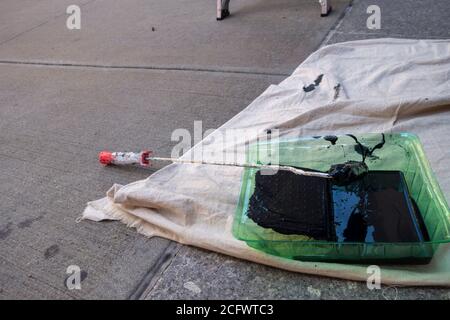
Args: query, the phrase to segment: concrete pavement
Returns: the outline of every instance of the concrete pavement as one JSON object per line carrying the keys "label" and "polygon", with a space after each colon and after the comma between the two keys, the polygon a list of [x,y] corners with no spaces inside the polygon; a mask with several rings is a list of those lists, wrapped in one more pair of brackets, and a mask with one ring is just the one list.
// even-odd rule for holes
{"label": "concrete pavement", "polygon": [[[397,36],[419,38],[449,38],[448,1],[365,1],[333,0],[334,13],[326,18],[318,18],[319,6],[314,0],[236,0],[231,3],[232,17],[221,22],[215,22],[215,1],[197,0],[145,1],[141,0],[117,1],[92,0],[78,1],[82,11],[82,28],[78,31],[67,31],[65,9],[72,1],[5,0],[0,3],[0,210],[0,298],[158,299],[189,298],[450,298],[447,289],[417,288],[390,289],[375,292],[367,290],[364,284],[291,273],[184,246],[159,238],[148,239],[119,223],[75,222],[87,201],[100,198],[113,183],[125,184],[146,177],[154,171],[135,168],[103,168],[97,165],[96,154],[101,149],[140,149],[152,147],[162,154],[170,154],[173,143],[169,138],[176,127],[192,130],[194,120],[202,120],[205,129],[219,126],[245,107],[270,84],[279,82],[313,51],[323,44],[372,37]],[[382,30],[369,30],[365,26],[365,9],[370,4],[379,4],[382,10]],[[79,265],[83,271],[82,290],[69,290],[65,287],[66,269],[71,264]]]}
{"label": "concrete pavement", "polygon": [[[83,210],[86,202],[103,196],[113,183],[125,184],[148,176],[154,171],[129,168],[103,168],[97,164],[96,153],[102,149],[123,150],[137,150],[151,146],[163,154],[171,154],[170,137],[173,130],[185,127],[191,130],[194,120],[202,119],[207,127],[217,127],[225,116],[230,118],[279,77],[227,74],[162,71],[145,71],[101,70],[85,68],[42,67],[18,65],[0,65],[0,73],[8,76],[0,78],[0,141],[1,145],[0,158],[2,163],[0,178],[0,244],[2,253],[0,259],[0,285],[3,297],[25,298],[63,298],[72,296],[80,298],[128,298],[139,286],[140,282],[166,252],[169,242],[160,238],[148,239],[118,223],[99,223],[83,222],[76,225],[75,220]],[[64,286],[66,268],[73,263],[88,273],[81,291],[69,291]],[[228,84],[226,93],[222,92],[224,83]]]}

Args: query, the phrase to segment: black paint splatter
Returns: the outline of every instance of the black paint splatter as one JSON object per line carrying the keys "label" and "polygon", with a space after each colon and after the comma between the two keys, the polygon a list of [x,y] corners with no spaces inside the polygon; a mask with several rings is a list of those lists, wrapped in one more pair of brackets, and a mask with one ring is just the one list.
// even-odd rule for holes
{"label": "black paint splatter", "polygon": [[322,74],[318,76],[314,82],[315,86],[317,86],[321,83],[323,76],[323,74]]}
{"label": "black paint splatter", "polygon": [[333,145],[335,145],[338,139],[338,137],[333,135],[326,135],[324,138],[324,140],[328,141]]}
{"label": "black paint splatter", "polygon": [[355,151],[362,155],[362,162],[365,162],[367,156],[371,157],[373,153],[376,149],[380,149],[384,146],[385,142],[385,136],[383,132],[382,135],[382,141],[376,145],[372,148],[368,148],[368,147],[360,143],[357,138],[353,135],[351,134],[347,134],[347,136],[351,137],[356,142]]}
{"label": "black paint splatter", "polygon": [[6,226],[1,228],[0,231],[0,240],[4,240],[5,239],[9,236],[12,231],[11,225],[13,224],[9,223]]}
{"label": "black paint splatter", "polygon": [[315,87],[319,86],[322,80],[324,75],[322,74],[320,74],[314,81],[314,83],[307,86],[303,86],[303,90],[306,92],[314,91]]}
{"label": "black paint splatter", "polygon": [[339,83],[333,88],[335,91],[334,95],[333,100],[335,100],[339,97],[341,85]]}
{"label": "black paint splatter", "polygon": [[45,259],[49,259],[55,256],[59,251],[59,246],[55,244],[47,248],[44,254]]}
{"label": "black paint splatter", "polygon": [[17,224],[18,228],[20,229],[27,228],[31,227],[31,226],[33,223],[38,221],[42,219],[44,215],[41,215],[35,218],[29,218],[22,221]]}

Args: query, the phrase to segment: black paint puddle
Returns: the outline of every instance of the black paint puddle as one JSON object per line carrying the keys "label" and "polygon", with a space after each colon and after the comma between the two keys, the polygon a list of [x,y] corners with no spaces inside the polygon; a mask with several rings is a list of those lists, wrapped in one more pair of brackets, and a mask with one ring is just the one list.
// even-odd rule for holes
{"label": "black paint puddle", "polygon": [[421,215],[410,196],[402,173],[398,171],[370,171],[365,177],[345,186],[333,184],[331,188],[335,229],[338,242],[363,242],[367,243],[382,242],[418,242],[429,241],[429,237],[423,223]]}
{"label": "black paint puddle", "polygon": [[344,242],[420,242],[429,240],[428,233],[424,226],[420,213],[409,196],[402,172],[396,171],[371,171],[361,179],[343,186],[335,183],[328,179],[298,175],[287,171],[279,171],[274,175],[262,175],[259,171],[255,177],[255,190],[250,200],[247,215],[261,227],[270,228],[282,234],[293,234],[309,236],[317,240]]}

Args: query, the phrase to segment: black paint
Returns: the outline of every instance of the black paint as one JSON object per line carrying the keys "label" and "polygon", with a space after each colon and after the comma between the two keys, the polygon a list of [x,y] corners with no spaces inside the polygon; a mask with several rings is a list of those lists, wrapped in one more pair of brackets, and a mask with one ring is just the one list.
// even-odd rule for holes
{"label": "black paint", "polygon": [[30,226],[35,222],[39,221],[40,220],[45,216],[43,215],[41,215],[35,218],[29,218],[22,221],[17,224],[18,228],[21,229],[32,227]]}
{"label": "black paint", "polygon": [[339,97],[341,85],[338,83],[334,88],[335,92],[334,95],[333,100],[335,100]]}
{"label": "black paint", "polygon": [[304,88],[302,89],[306,92],[310,92],[314,90],[315,89],[315,85],[313,84],[311,84],[307,86],[302,87]]}
{"label": "black paint", "polygon": [[330,212],[330,194],[328,186],[329,180],[321,178],[297,175],[288,171],[279,170],[275,175],[262,175],[260,170],[255,176],[255,190],[250,200],[247,214],[251,219],[259,225],[266,228],[271,228],[276,231],[283,234],[299,234],[308,236],[317,239],[326,240],[333,237],[332,233],[333,227],[332,220],[329,216]]}
{"label": "black paint", "polygon": [[366,175],[369,170],[365,162],[351,161],[341,164],[336,164],[331,166],[328,172],[332,177],[334,183],[338,185],[343,185],[348,184],[361,178]]}
{"label": "black paint", "polygon": [[315,86],[317,86],[321,83],[323,76],[323,74],[320,74],[314,81]]}
{"label": "black paint", "polygon": [[370,171],[364,177],[346,185],[339,185],[327,179],[299,175],[286,171],[279,171],[274,175],[262,175],[259,171],[255,177],[255,189],[249,203],[248,216],[261,227],[270,228],[282,234],[292,234],[305,235],[318,240],[345,242],[417,242],[430,240],[423,223],[420,213],[409,196],[406,184],[402,173],[398,171]]}
{"label": "black paint", "polygon": [[59,246],[55,244],[47,248],[44,254],[45,259],[49,259],[55,256],[59,251]]}
{"label": "black paint", "polygon": [[338,139],[338,137],[334,135],[326,135],[324,138],[324,140],[328,141],[333,145],[335,145]]}
{"label": "black paint", "polygon": [[0,240],[5,240],[11,234],[12,230],[12,225],[13,224],[9,223],[5,225],[7,226],[1,227],[0,232]]}
{"label": "black paint", "polygon": [[385,142],[385,137],[384,133],[381,134],[382,138],[382,141],[371,148],[368,147],[359,142],[357,138],[353,135],[351,134],[347,134],[347,136],[351,137],[356,143],[355,147],[355,151],[362,155],[362,160],[364,163],[366,159],[369,155],[369,157],[373,156],[373,152],[377,149],[381,149],[384,146]]}
{"label": "black paint", "polygon": [[371,148],[368,147],[359,142],[355,136],[351,134],[346,135],[350,137],[357,143],[354,148],[357,153],[361,154],[362,158],[362,162],[354,161],[348,161],[344,163],[340,164],[333,164],[327,172],[332,176],[334,183],[341,185],[347,184],[352,182],[365,176],[369,170],[365,162],[367,157],[373,157],[373,153],[376,149],[380,149],[384,146],[385,142],[385,136],[382,132],[382,141]]}
{"label": "black paint", "polygon": [[303,86],[303,90],[306,92],[310,92],[314,90],[315,88],[315,87],[319,86],[322,80],[324,75],[322,74],[320,74],[314,81],[314,83],[310,84],[307,86]]}
{"label": "black paint", "polygon": [[368,243],[379,242],[417,242],[428,241],[429,237],[422,221],[420,213],[409,196],[406,184],[402,173],[398,171],[372,171],[361,179],[345,186],[332,185],[333,216],[336,228],[335,233],[339,242],[364,242]]}

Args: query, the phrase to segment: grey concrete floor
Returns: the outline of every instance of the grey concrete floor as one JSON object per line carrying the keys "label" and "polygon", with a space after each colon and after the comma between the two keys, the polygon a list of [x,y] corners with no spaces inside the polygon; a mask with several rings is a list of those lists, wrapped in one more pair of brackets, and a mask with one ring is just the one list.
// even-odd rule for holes
{"label": "grey concrete floor", "polygon": [[[437,298],[450,299],[449,290],[434,288],[385,288],[380,291],[369,291],[364,284],[287,272],[180,245],[160,238],[147,239],[118,222],[97,223],[89,222],[74,223],[88,201],[102,197],[113,183],[125,184],[146,177],[154,171],[135,168],[103,168],[97,165],[96,154],[103,149],[140,149],[152,147],[161,154],[169,154],[173,144],[170,139],[172,131],[177,128],[192,130],[194,120],[202,120],[205,129],[218,127],[245,107],[269,85],[280,81],[317,48],[324,44],[373,37],[449,38],[448,0],[411,1],[365,0],[332,0],[334,11],[328,18],[320,18],[318,4],[312,0],[231,0],[232,17],[221,22],[215,22],[215,1],[198,0],[128,1],[85,0],[77,2],[82,12],[82,30],[69,30],[65,27],[66,7],[74,2],[63,0],[3,0],[0,4],[0,185],[0,298],[27,299],[80,299],[265,298],[346,299],[353,298],[384,299],[405,298],[416,299]],[[82,290],[68,290],[65,286],[66,268],[74,263],[83,269]],[[367,30],[365,10],[369,4],[379,4],[382,11],[382,30]]]}

